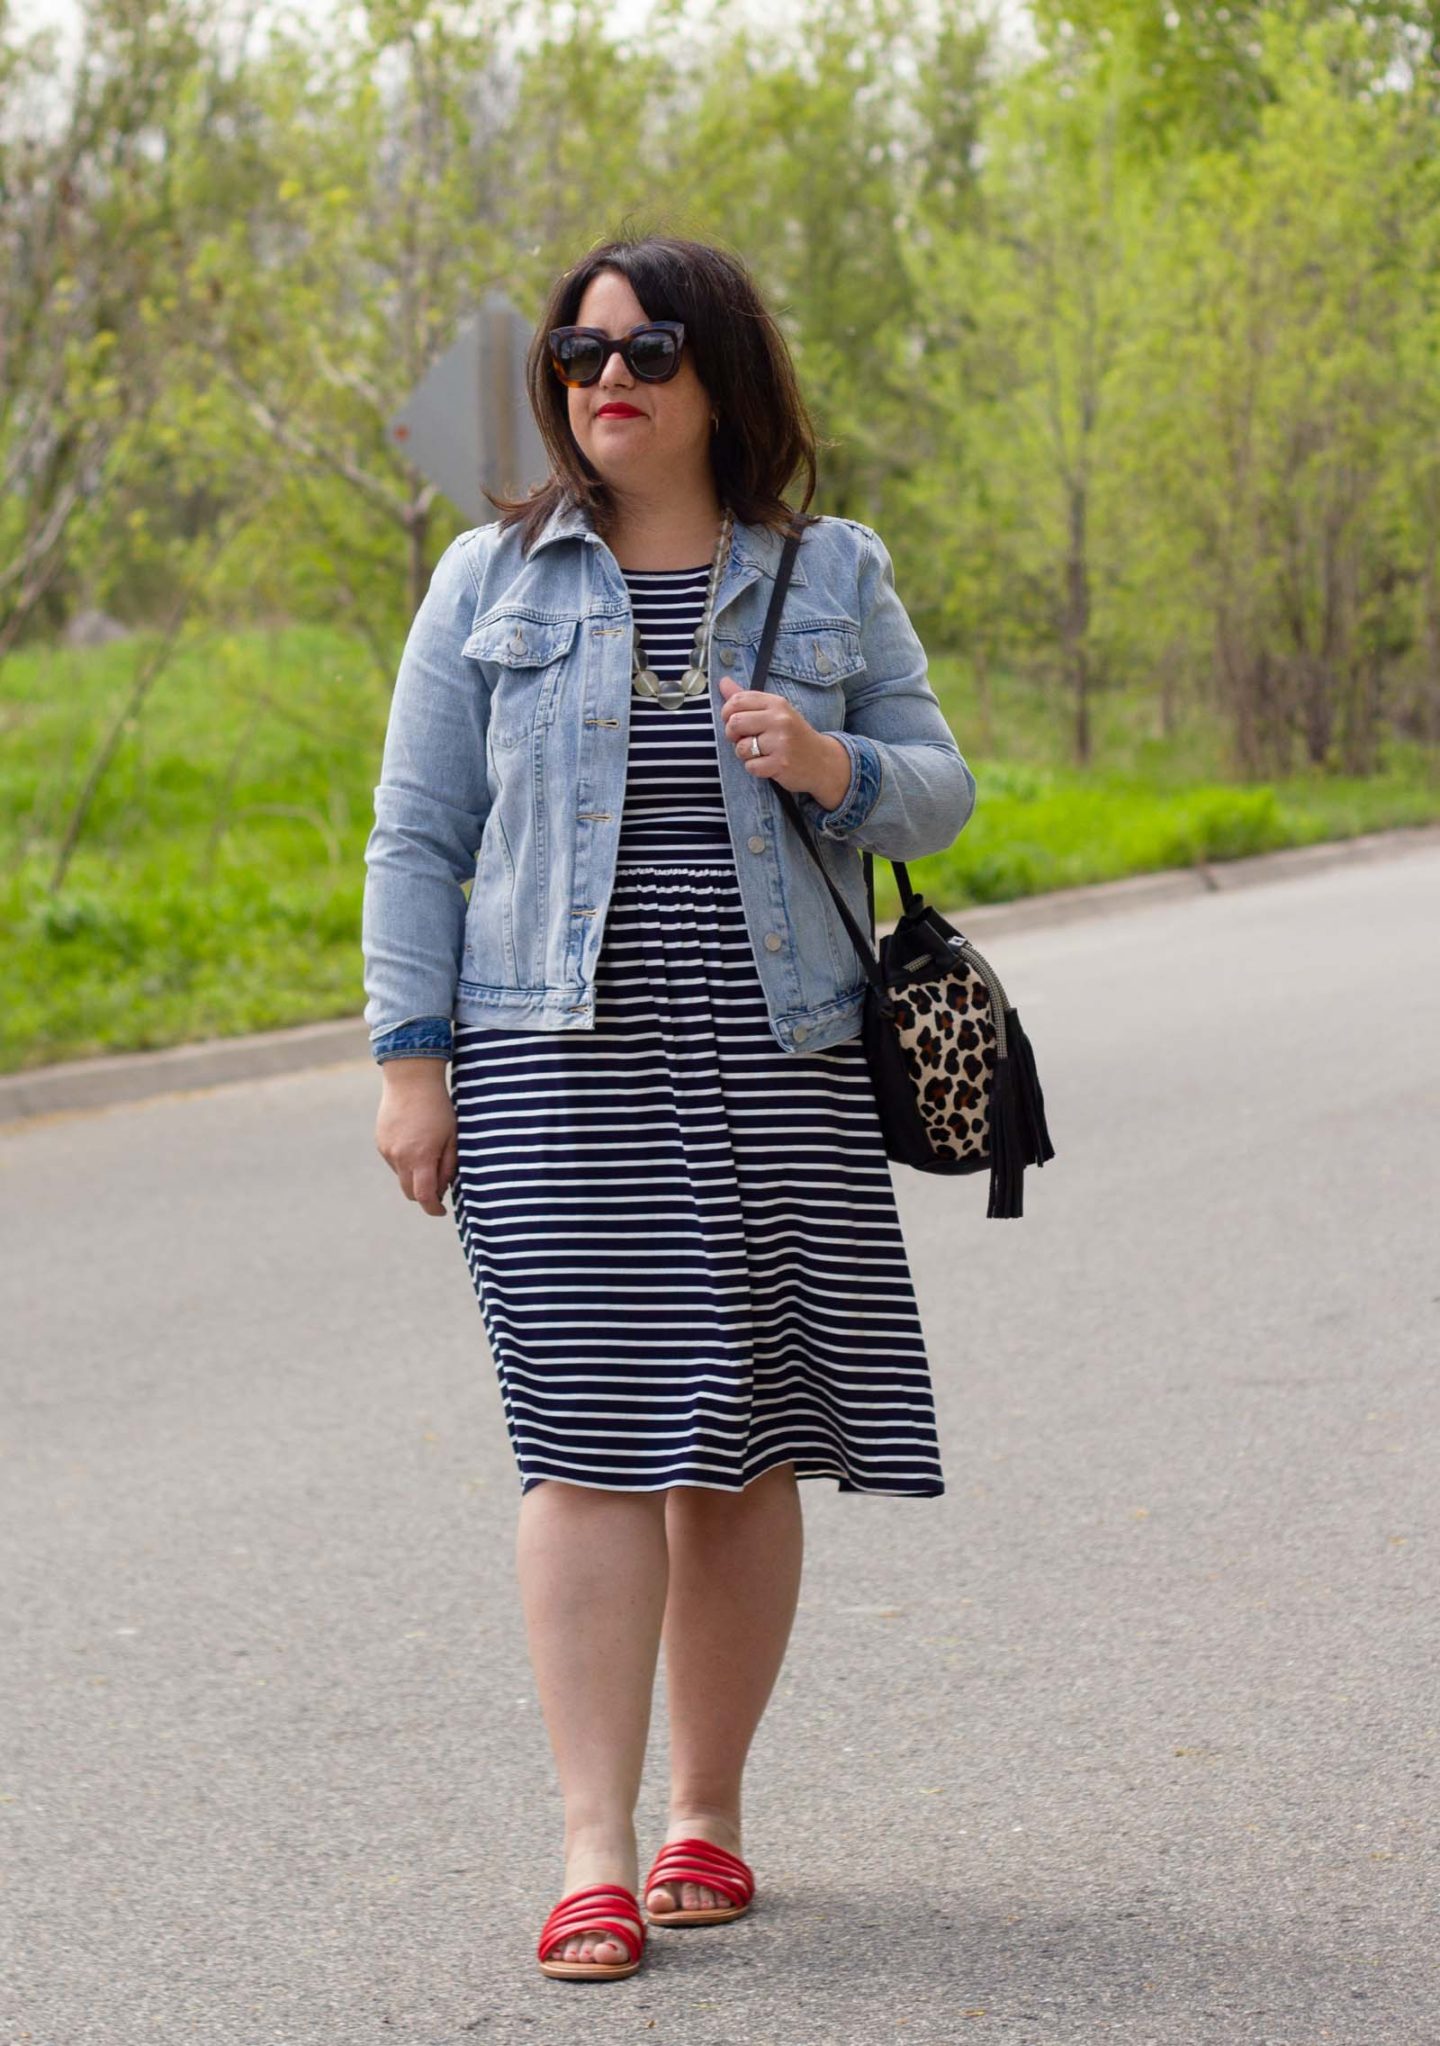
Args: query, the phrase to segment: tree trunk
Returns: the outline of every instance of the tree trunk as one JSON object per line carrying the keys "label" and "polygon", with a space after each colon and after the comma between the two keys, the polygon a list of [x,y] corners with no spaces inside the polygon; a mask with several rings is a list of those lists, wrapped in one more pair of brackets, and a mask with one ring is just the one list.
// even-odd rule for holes
{"label": "tree trunk", "polygon": [[411,618],[418,610],[428,588],[430,572],[426,564],[426,546],[430,516],[427,508],[411,508],[406,518],[408,545],[408,590]]}
{"label": "tree trunk", "polygon": [[1091,677],[1088,640],[1090,604],[1086,550],[1086,497],[1083,484],[1075,484],[1069,494],[1069,533],[1063,625],[1064,662],[1074,714],[1074,758],[1081,768],[1090,764],[1092,748],[1090,709]]}

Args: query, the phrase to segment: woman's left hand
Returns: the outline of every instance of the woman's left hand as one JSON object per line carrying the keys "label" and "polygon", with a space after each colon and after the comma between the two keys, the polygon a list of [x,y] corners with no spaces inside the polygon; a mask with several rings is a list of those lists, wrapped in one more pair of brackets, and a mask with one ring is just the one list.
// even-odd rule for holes
{"label": "woman's left hand", "polygon": [[[724,730],[746,770],[760,778],[774,779],[793,793],[809,793],[826,810],[840,804],[850,783],[851,767],[849,750],[831,735],[818,732],[788,699],[772,692],[743,689],[731,676],[720,677]],[[758,735],[762,752],[755,754],[750,741]]]}

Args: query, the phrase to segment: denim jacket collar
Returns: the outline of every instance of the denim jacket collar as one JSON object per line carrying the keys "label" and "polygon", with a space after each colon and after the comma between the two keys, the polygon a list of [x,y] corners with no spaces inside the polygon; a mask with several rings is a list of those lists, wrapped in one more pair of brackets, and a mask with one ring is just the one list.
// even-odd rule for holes
{"label": "denim jacket collar", "polygon": [[[730,554],[721,577],[716,599],[717,613],[759,575],[775,576],[783,546],[783,536],[761,524],[747,524],[736,519],[733,527]],[[603,543],[586,508],[571,498],[562,498],[553,509],[528,553],[532,559],[541,549],[563,539],[579,537],[597,546]],[[794,563],[791,576],[792,585],[803,588],[807,583],[802,549]]]}

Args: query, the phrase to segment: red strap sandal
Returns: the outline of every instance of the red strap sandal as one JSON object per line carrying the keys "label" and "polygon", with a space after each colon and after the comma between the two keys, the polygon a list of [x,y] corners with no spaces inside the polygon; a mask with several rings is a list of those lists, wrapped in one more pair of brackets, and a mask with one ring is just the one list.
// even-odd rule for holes
{"label": "red strap sandal", "polygon": [[717,1845],[698,1838],[687,1838],[665,1844],[657,1855],[643,1883],[641,1894],[645,1899],[656,1886],[675,1887],[684,1880],[703,1885],[730,1899],[725,1905],[688,1909],[680,1908],[661,1914],[647,1908],[648,1923],[658,1926],[708,1925],[729,1922],[746,1912],[755,1892],[754,1872],[742,1858]]}
{"label": "red strap sandal", "polygon": [[[549,1976],[573,1979],[605,1979],[625,1977],[639,1968],[647,1935],[636,1895],[620,1884],[595,1884],[580,1888],[563,1897],[550,1912],[538,1941],[537,1954],[541,1970]],[[625,1946],[629,1959],[620,1963],[546,1958],[552,1949],[574,1934],[588,1931],[608,1933]]]}

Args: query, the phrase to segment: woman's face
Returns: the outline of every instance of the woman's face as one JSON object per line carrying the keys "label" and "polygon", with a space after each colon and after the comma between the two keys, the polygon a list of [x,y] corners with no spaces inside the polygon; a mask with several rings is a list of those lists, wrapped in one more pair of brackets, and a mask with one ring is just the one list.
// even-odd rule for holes
{"label": "woman's face", "polygon": [[[577,443],[602,479],[623,494],[627,488],[649,492],[659,477],[680,481],[702,465],[708,470],[711,436],[711,398],[695,372],[687,335],[676,375],[659,384],[634,378],[618,352],[609,354],[597,383],[567,391],[569,423]],[[616,338],[650,318],[623,274],[606,269],[590,279],[573,323],[597,328]]]}

